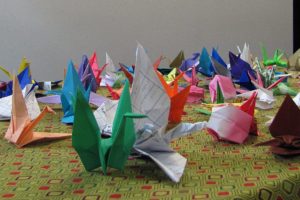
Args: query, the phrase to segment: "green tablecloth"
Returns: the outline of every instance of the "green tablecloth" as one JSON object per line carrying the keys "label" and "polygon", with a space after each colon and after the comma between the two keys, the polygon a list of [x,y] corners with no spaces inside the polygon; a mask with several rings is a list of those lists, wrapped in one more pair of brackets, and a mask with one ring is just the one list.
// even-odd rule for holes
{"label": "green tablecloth", "polygon": [[[117,171],[111,169],[109,174],[105,177],[99,170],[94,172],[85,171],[76,152],[72,147],[70,139],[59,141],[34,144],[18,150],[14,145],[8,143],[3,137],[9,123],[0,121],[0,199],[94,199],[221,199],[300,199],[300,157],[286,158],[275,156],[268,152],[268,147],[256,147],[252,144],[270,139],[270,135],[263,123],[269,119],[265,116],[275,114],[283,99],[282,95],[277,99],[276,108],[269,111],[258,111],[257,116],[261,133],[260,137],[251,136],[245,145],[239,145],[223,142],[216,142],[204,131],[173,141],[172,146],[188,159],[185,171],[180,183],[176,184],[170,181],[159,168],[150,160],[144,160],[132,157],[128,162],[124,172]],[[55,116],[48,115],[36,129],[38,131],[61,132],[71,132],[72,127],[61,124],[59,120],[62,114],[60,109],[56,109],[57,113]],[[208,120],[208,116],[196,113],[193,109],[200,105],[186,105],[185,110],[189,114],[184,116],[184,121],[193,122],[197,121]]]}

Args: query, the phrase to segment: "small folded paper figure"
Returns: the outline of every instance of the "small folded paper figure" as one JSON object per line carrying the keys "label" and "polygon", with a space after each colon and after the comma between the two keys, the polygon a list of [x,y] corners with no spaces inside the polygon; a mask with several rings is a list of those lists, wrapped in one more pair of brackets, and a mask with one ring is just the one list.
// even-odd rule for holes
{"label": "small folded paper figure", "polygon": [[182,63],[180,67],[180,71],[185,72],[186,72],[186,74],[190,77],[191,77],[191,73],[192,73],[189,69],[192,67],[198,66],[199,62],[198,57],[199,59],[200,53],[196,52],[195,54],[194,52],[192,57],[182,61]]}
{"label": "small folded paper figure", "polygon": [[288,66],[290,70],[300,71],[300,49],[297,50],[297,51],[288,58]]}
{"label": "small folded paper figure", "polygon": [[170,66],[169,64],[170,68],[179,68],[184,60],[185,60],[184,52],[181,50],[179,53],[170,64]]}
{"label": "small folded paper figure", "polygon": [[231,105],[227,105],[220,107],[214,107],[210,118],[207,127],[208,132],[218,141],[222,140],[236,143],[241,144],[245,142],[249,135],[250,131],[255,133],[256,129],[254,118],[254,114],[255,98],[255,93],[252,98],[248,100],[239,108]]}
{"label": "small folded paper figure", "polygon": [[221,57],[218,52],[214,47],[212,50],[212,57],[211,55],[212,59],[213,59],[217,62],[218,62],[219,65],[227,69],[227,65],[223,59]]}
{"label": "small folded paper figure", "polygon": [[228,99],[235,98],[236,96],[236,89],[235,89],[231,79],[227,77],[220,75],[215,75],[215,76],[213,79],[209,84],[209,88],[211,97],[211,101],[214,102],[217,100],[217,85],[219,84],[221,90],[224,98],[225,100]]}
{"label": "small folded paper figure", "polygon": [[216,74],[228,77],[231,77],[231,73],[229,69],[227,69],[227,66],[224,66],[218,62],[218,61],[213,58],[212,59],[213,67]]}
{"label": "small folded paper figure", "polygon": [[271,124],[269,130],[274,139],[264,142],[256,144],[256,146],[270,146],[270,151],[275,154],[284,156],[293,155],[300,155],[300,128],[299,124],[300,118],[300,110],[289,95],[286,96],[283,102]]}
{"label": "small folded paper figure", "polygon": [[200,102],[204,99],[205,91],[203,88],[198,87],[194,85],[191,85],[189,93],[187,100],[188,103],[196,103]]}
{"label": "small folded paper figure", "polygon": [[120,99],[120,93],[116,91],[111,87],[107,84],[106,83],[106,88],[107,88],[109,92],[111,97],[112,97],[113,100],[117,100]]}
{"label": "small folded paper figure", "polygon": [[[18,74],[17,77],[22,90],[28,84],[32,84],[32,81],[30,67],[30,63],[27,61],[25,57],[22,60],[18,70]],[[13,85],[12,77],[13,77],[9,71],[4,68],[0,66],[0,70],[2,70],[11,80],[6,84],[6,88],[4,93],[0,96],[3,97],[4,97],[12,95],[12,91]]]}
{"label": "small folded paper figure", "polygon": [[[252,57],[252,53],[251,55],[249,44],[245,43],[244,42],[244,46],[242,52],[240,52],[240,58],[246,62],[250,64],[251,68],[253,67]],[[239,52],[240,50],[238,46]]]}
{"label": "small folded paper figure", "polygon": [[23,95],[16,77],[14,77],[13,82],[12,112],[11,121],[5,136],[5,139],[14,144],[19,148],[20,148],[30,143],[37,142],[35,141],[53,140],[66,138],[71,136],[71,134],[65,133],[51,133],[37,132],[33,132],[34,127],[38,124],[41,119],[48,113],[55,113],[50,107],[46,106],[42,112],[33,120],[31,121]]}
{"label": "small folded paper figure", "polygon": [[231,52],[229,52],[230,63],[231,69],[231,74],[233,79],[235,80],[239,80],[243,72],[244,71],[245,71],[251,75],[252,77],[256,77],[254,70],[251,68],[250,64],[241,59],[240,56],[237,56],[235,55]]}
{"label": "small folded paper figure", "polygon": [[273,107],[274,102],[276,101],[274,97],[273,98],[273,94],[272,90],[269,90],[262,87],[257,84],[256,82],[252,81],[252,84],[258,89],[250,91],[237,95],[237,97],[241,97],[249,99],[255,92],[257,93],[256,104],[255,104],[257,108],[264,110],[268,109],[272,109]]}
{"label": "small folded paper figure", "polygon": [[174,81],[175,81],[177,70],[177,68],[173,68],[169,74],[168,72],[168,74],[163,76],[163,77],[167,84],[169,84],[173,82]]}
{"label": "small folded paper figure", "polygon": [[204,76],[211,77],[215,74],[215,73],[212,62],[211,61],[210,57],[205,47],[201,49],[203,50],[202,51],[201,53],[199,65],[197,71],[204,75]]}
{"label": "small folded paper figure", "polygon": [[96,80],[97,85],[99,86],[101,81],[101,75],[103,71],[104,71],[106,66],[109,64],[106,64],[108,63],[104,64],[100,69],[98,65],[96,52],[94,52],[91,57],[89,61],[89,63],[92,69],[94,76]]}
{"label": "small folded paper figure", "polygon": [[273,94],[276,95],[284,95],[288,94],[292,96],[296,96],[297,95],[297,91],[296,91],[293,89],[289,87],[285,84],[281,82],[281,83],[278,84],[277,87],[276,86],[273,90]]}
{"label": "small folded paper figure", "polygon": [[263,58],[263,62],[264,66],[270,66],[275,65],[281,67],[287,67],[288,65],[288,63],[286,61],[282,60],[281,59],[284,54],[285,53],[280,53],[282,52],[278,49],[275,50],[273,58],[268,58],[267,52],[265,47],[263,45],[261,48]]}
{"label": "small folded paper figure", "polygon": [[64,115],[61,121],[64,123],[73,123],[74,119],[74,114],[73,107],[74,101],[76,98],[77,90],[79,90],[84,94],[86,99],[89,100],[90,94],[90,86],[87,91],[85,91],[72,62],[71,60],[69,63],[67,72],[63,87],[61,93],[61,101],[64,114]]}
{"label": "small folded paper figure", "polygon": [[173,87],[167,84],[162,75],[158,72],[157,73],[157,74],[163,86],[171,101],[171,105],[169,115],[169,122],[173,123],[177,123],[181,122],[181,120],[185,104],[187,100],[189,93],[191,85],[187,86],[187,87],[180,91],[179,92],[178,84],[178,80],[183,77],[183,72],[179,75],[177,76],[173,82]]}
{"label": "small folded paper figure", "polygon": [[[31,88],[35,86],[31,84],[29,84],[23,89],[22,94],[24,96],[25,102],[28,112],[29,116],[31,120],[35,119],[40,113],[40,109],[38,105],[37,99],[35,98],[35,94],[34,89]],[[0,120],[8,120],[11,118],[12,110],[13,96],[11,95],[0,99]]]}
{"label": "small folded paper figure", "polygon": [[113,85],[119,78],[119,77],[116,73],[118,72],[120,68],[114,65],[113,61],[112,60],[108,54],[106,52],[106,64],[107,64],[104,70],[104,77],[102,77],[100,84],[100,86],[105,86],[107,83],[109,86],[113,86]]}
{"label": "small folded paper figure", "polygon": [[124,64],[120,63],[119,63],[121,71],[123,72],[129,81],[130,84],[134,83],[133,82],[133,74],[129,72],[127,68]]}
{"label": "small folded paper figure", "polygon": [[244,70],[242,73],[242,74],[239,80],[234,82],[236,83],[234,84],[237,84],[241,86],[241,88],[244,88],[248,90],[254,90],[256,89],[254,85],[252,84],[250,75]]}
{"label": "small folded paper figure", "polygon": [[143,47],[139,43],[136,54],[135,77],[131,94],[133,111],[138,113],[147,114],[148,118],[138,119],[135,122],[135,129],[137,134],[137,138],[134,149],[140,153],[152,159],[167,175],[173,182],[179,182],[182,175],[183,175],[187,159],[178,153],[169,146],[171,141],[176,138],[187,135],[200,130],[206,126],[206,122],[199,122],[194,124],[186,123],[180,123],[170,130],[166,130],[168,123],[168,118],[170,107],[170,99],[154,70],[151,62]]}
{"label": "small folded paper figure", "polygon": [[81,64],[80,65],[78,71],[78,75],[80,79],[85,90],[87,90],[91,85],[91,90],[92,92],[96,92],[98,88],[98,83],[97,85],[96,79],[94,75],[94,73],[89,63],[88,57],[85,55],[83,55]]}
{"label": "small folded paper figure", "polygon": [[196,71],[196,66],[192,67],[187,71],[192,71],[191,76],[186,75],[187,72],[186,71],[183,75],[183,78],[189,83],[194,86],[197,86],[198,85],[199,79],[197,76]]}
{"label": "small folded paper figure", "polygon": [[147,117],[144,115],[132,113],[131,102],[130,97],[129,84],[126,80],[123,92],[119,101],[112,127],[112,133],[110,138],[101,138],[101,133],[95,118],[89,105],[82,93],[78,90],[77,98],[75,106],[75,116],[72,137],[72,144],[77,152],[86,170],[89,171],[93,170],[101,166],[103,173],[106,174],[108,166],[109,167],[121,170],[124,170],[125,165],[132,148],[135,142],[135,132],[133,118],[142,118]]}

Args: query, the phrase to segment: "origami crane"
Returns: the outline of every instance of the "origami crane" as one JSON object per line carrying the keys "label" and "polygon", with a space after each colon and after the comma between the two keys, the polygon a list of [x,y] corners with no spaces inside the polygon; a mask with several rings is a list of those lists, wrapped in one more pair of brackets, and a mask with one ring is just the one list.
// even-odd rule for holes
{"label": "origami crane", "polygon": [[189,70],[191,67],[195,67],[198,66],[199,62],[198,57],[199,59],[200,53],[196,52],[198,53],[194,53],[192,57],[187,59],[183,61],[182,62],[181,66],[180,67],[180,71],[185,72],[186,72],[186,74],[190,77],[192,72]]}
{"label": "origami crane", "polygon": [[251,68],[250,64],[241,59],[240,56],[237,56],[235,55],[231,52],[229,52],[230,63],[231,69],[231,74],[233,79],[235,80],[239,80],[243,72],[244,71],[245,71],[251,75],[252,77],[256,77],[254,70]]}
{"label": "origami crane", "polygon": [[86,90],[84,89],[82,84],[76,71],[72,62],[71,60],[69,63],[67,72],[63,87],[61,93],[60,98],[61,96],[61,101],[64,114],[62,121],[64,123],[73,123],[74,119],[74,112],[73,107],[74,101],[76,98],[77,90],[79,90],[84,94],[86,99],[88,100],[89,99],[91,86]]}
{"label": "origami crane", "polygon": [[231,79],[227,77],[220,75],[215,75],[213,79],[209,84],[209,89],[211,98],[211,102],[215,102],[217,99],[218,94],[220,95],[220,91],[219,93],[217,93],[218,84],[220,89],[220,90],[225,100],[227,99],[231,99],[236,97],[236,90],[233,84]]}
{"label": "origami crane", "polygon": [[254,115],[255,99],[257,94],[255,92],[250,99],[243,103],[241,107],[236,107],[232,105],[227,105],[220,107],[214,107],[210,118],[207,125],[207,129],[210,134],[218,141],[222,140],[236,143],[241,144],[245,142],[248,137],[250,132],[255,132],[256,124],[255,126]]}
{"label": "origami crane", "polygon": [[105,68],[108,64],[109,63],[104,64],[101,68],[99,68],[97,59],[97,55],[95,51],[90,58],[89,63],[90,67],[91,66],[94,76],[96,80],[97,85],[100,85],[101,80],[101,76],[102,72],[106,69]]}
{"label": "origami crane", "polygon": [[297,51],[288,58],[288,68],[291,70],[300,71],[300,49],[297,50]]}
{"label": "origami crane", "polygon": [[72,138],[72,143],[80,158],[86,170],[91,171],[101,166],[101,167],[105,175],[107,172],[107,168],[109,167],[121,170],[124,170],[124,167],[135,141],[135,132],[133,120],[135,118],[143,118],[147,116],[138,114],[132,112],[129,88],[129,83],[126,81],[115,115],[112,127],[112,133],[110,138],[101,138],[101,133],[95,118],[89,105],[82,93],[78,90],[77,98],[75,108],[75,117]]}
{"label": "origami crane", "polygon": [[300,119],[300,110],[289,95],[286,96],[275,117],[270,125],[269,130],[274,139],[264,142],[255,145],[258,146],[270,146],[270,151],[275,154],[283,156],[294,155],[300,155],[300,134],[299,136],[300,131],[298,123]]}
{"label": "origami crane", "polygon": [[119,78],[120,77],[116,74],[119,70],[119,67],[115,66],[112,60],[108,54],[106,52],[106,62],[107,66],[105,68],[103,72],[104,73],[104,77],[102,77],[101,81],[100,86],[105,86],[107,83],[109,86],[113,86],[113,85]]}
{"label": "origami crane", "polygon": [[[50,107],[46,106],[42,112],[38,114],[34,120],[31,120],[21,89],[16,77],[14,77],[13,82],[13,86],[12,109],[12,114],[10,124],[7,131],[5,135],[5,139],[14,144],[19,148],[20,148],[26,145],[37,141],[61,139],[66,138],[71,136],[71,134],[63,133],[53,133],[33,132],[34,128],[45,115],[47,113],[55,113]],[[30,106],[35,106],[34,104]],[[39,107],[38,110],[39,113]]]}
{"label": "origami crane", "polygon": [[292,96],[296,96],[297,95],[297,91],[296,91],[285,84],[281,82],[276,86],[277,87],[273,89],[273,94],[276,95],[284,95],[288,94]]}
{"label": "origami crane", "polygon": [[187,100],[191,85],[190,87],[190,85],[183,89],[184,90],[179,91],[178,85],[178,81],[183,75],[183,71],[181,74],[177,76],[173,82],[173,87],[167,84],[163,77],[160,73],[156,73],[159,78],[163,86],[171,101],[171,105],[169,115],[169,122],[173,123],[177,123],[181,122],[184,106]]}
{"label": "origami crane", "polygon": [[[214,48],[212,50],[212,54],[211,58],[215,60],[219,65],[227,69],[227,65],[220,55],[219,55],[218,51]],[[214,64],[215,66],[215,63]]]}
{"label": "origami crane", "polygon": [[200,130],[206,126],[206,122],[199,122],[194,124],[186,123],[180,123],[170,130],[166,129],[168,122],[169,112],[171,105],[171,101],[153,67],[151,62],[144,49],[139,43],[138,45],[136,55],[135,79],[134,80],[131,94],[133,111],[139,113],[145,114],[149,117],[135,120],[135,128],[137,135],[137,139],[134,148],[137,152],[150,158],[175,182],[179,182],[181,177],[183,174],[186,163],[186,159],[178,153],[173,150],[169,145],[170,141],[174,139]]}
{"label": "origami crane", "polygon": [[193,67],[189,69],[193,71],[192,72],[191,77],[187,76],[185,72],[183,75],[183,77],[188,83],[192,84],[191,85],[187,100],[188,103],[197,103],[203,100],[204,98],[205,90],[202,88],[198,87],[198,82],[200,81],[198,77],[197,76],[196,71],[196,67]]}
{"label": "origami crane", "polygon": [[202,50],[200,58],[199,66],[197,68],[197,72],[199,72],[204,75],[210,77],[212,77],[215,73],[212,62],[211,61],[210,57],[205,47],[203,48],[202,49]]}
{"label": "origami crane", "polygon": [[237,97],[241,97],[249,99],[253,94],[253,93],[257,93],[256,106],[257,108],[265,110],[268,109],[272,109],[275,101],[276,101],[273,95],[273,94],[272,90],[271,90],[264,88],[254,81],[252,81],[252,84],[258,89],[250,91],[237,95]]}
{"label": "origami crane", "polygon": [[87,90],[90,86],[92,92],[96,92],[98,88],[98,83],[97,85],[96,79],[94,75],[94,73],[89,63],[88,57],[85,55],[83,55],[82,60],[82,61],[79,67],[78,72],[79,79],[80,79],[85,90]]}
{"label": "origami crane", "polygon": [[285,53],[280,53],[282,52],[278,49],[276,49],[274,54],[273,58],[269,58],[267,54],[266,48],[263,45],[261,48],[263,58],[263,62],[264,66],[270,66],[275,65],[281,67],[287,67],[288,65],[286,61],[282,60],[281,59],[284,54]]}
{"label": "origami crane", "polygon": [[247,89],[248,90],[254,90],[256,89],[254,85],[252,84],[250,76],[250,72],[249,74],[246,70],[244,70],[241,75],[239,79],[240,80],[235,81],[234,83],[239,85],[243,88]]}
{"label": "origami crane", "polygon": [[179,68],[184,60],[185,60],[184,52],[181,50],[179,53],[170,64],[169,66],[172,68]]}
{"label": "origami crane", "polygon": [[238,46],[238,49],[240,54],[240,58],[246,62],[250,64],[251,68],[253,68],[253,64],[252,53],[251,55],[249,44],[245,43],[242,51],[241,52]]}

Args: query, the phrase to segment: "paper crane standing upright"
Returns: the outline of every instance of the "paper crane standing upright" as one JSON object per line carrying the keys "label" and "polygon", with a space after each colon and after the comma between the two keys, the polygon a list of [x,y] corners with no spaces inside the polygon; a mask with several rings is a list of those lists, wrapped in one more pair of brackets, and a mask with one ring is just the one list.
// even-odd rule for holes
{"label": "paper crane standing upright", "polygon": [[257,146],[270,146],[270,151],[275,154],[284,156],[293,155],[300,155],[300,128],[299,124],[300,116],[300,111],[298,107],[290,96],[287,94],[276,115],[269,128],[270,133],[274,137],[271,140],[257,144]]}
{"label": "paper crane standing upright", "polygon": [[141,118],[147,116],[134,113],[132,113],[129,85],[128,81],[126,81],[117,109],[112,126],[112,134],[110,138],[101,138],[101,133],[91,109],[83,94],[78,90],[77,98],[75,106],[75,115],[72,139],[72,143],[80,158],[86,170],[91,171],[101,166],[102,169],[105,175],[108,167],[123,170],[126,162],[133,146],[135,142],[135,132],[133,118]]}
{"label": "paper crane standing upright", "polygon": [[70,61],[68,67],[67,73],[65,78],[64,83],[61,94],[61,101],[64,114],[62,121],[64,123],[73,123],[74,119],[74,113],[73,109],[74,99],[76,99],[76,91],[79,90],[83,93],[86,99],[89,100],[90,92],[90,87],[85,91],[76,71],[72,62],[73,61]]}
{"label": "paper crane standing upright", "polygon": [[18,81],[16,77],[14,77],[13,82],[13,95],[12,114],[10,124],[8,129],[5,135],[5,139],[14,144],[19,148],[36,141],[61,139],[66,138],[71,136],[71,134],[63,133],[53,133],[33,132],[34,127],[38,124],[41,119],[48,113],[55,113],[50,107],[46,106],[42,112],[35,119],[31,121],[22,92],[19,85]]}
{"label": "paper crane standing upright", "polygon": [[187,86],[187,87],[180,91],[179,92],[178,85],[178,80],[183,77],[183,72],[179,75],[177,76],[173,82],[173,87],[167,84],[163,77],[160,73],[157,72],[157,74],[163,86],[171,101],[171,104],[169,116],[169,122],[173,123],[177,123],[181,122],[184,106],[187,100],[191,85]]}

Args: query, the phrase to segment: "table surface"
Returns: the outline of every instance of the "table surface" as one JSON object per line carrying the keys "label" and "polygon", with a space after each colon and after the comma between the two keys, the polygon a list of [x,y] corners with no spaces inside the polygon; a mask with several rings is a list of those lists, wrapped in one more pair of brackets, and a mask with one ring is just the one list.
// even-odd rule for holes
{"label": "table surface", "polygon": [[[108,175],[104,176],[100,169],[93,172],[86,172],[77,154],[72,146],[71,139],[33,144],[20,149],[9,143],[3,138],[10,122],[0,122],[0,197],[4,199],[84,199],[88,200],[95,199],[219,199],[300,199],[300,157],[283,158],[272,154],[268,151],[269,147],[255,147],[254,144],[271,139],[270,133],[264,124],[268,119],[266,115],[275,115],[284,97],[278,95],[274,109],[266,111],[259,110],[256,114],[259,129],[261,134],[257,137],[251,135],[245,144],[240,145],[224,142],[217,142],[203,130],[174,141],[170,144],[174,149],[187,158],[188,161],[180,183],[172,183],[157,165],[150,160],[132,157],[128,160],[124,172],[110,169]],[[34,131],[59,132],[72,132],[72,127],[59,123],[62,113],[59,106],[55,106],[56,115],[47,115]],[[199,108],[200,104],[187,104],[184,109],[188,114],[183,116],[183,122],[192,122],[208,120],[209,116],[197,113],[194,108]],[[209,99],[208,92],[205,99]],[[295,85],[293,81],[289,84]]]}

